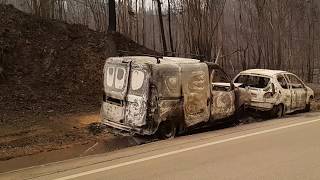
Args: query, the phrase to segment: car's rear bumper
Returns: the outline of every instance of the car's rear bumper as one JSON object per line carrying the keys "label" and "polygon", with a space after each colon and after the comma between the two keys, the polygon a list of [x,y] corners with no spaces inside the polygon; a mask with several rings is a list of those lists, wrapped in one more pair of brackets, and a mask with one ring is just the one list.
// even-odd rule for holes
{"label": "car's rear bumper", "polygon": [[267,111],[272,109],[274,105],[273,103],[267,102],[250,102],[248,106],[250,107],[248,108],[250,108],[263,111]]}

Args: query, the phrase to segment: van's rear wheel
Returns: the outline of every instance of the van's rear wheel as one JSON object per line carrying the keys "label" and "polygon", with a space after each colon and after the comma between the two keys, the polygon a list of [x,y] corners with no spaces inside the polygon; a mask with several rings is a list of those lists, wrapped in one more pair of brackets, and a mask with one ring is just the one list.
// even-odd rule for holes
{"label": "van's rear wheel", "polygon": [[275,105],[271,111],[271,116],[275,118],[279,118],[283,116],[284,112],[284,106],[281,104],[277,105]]}
{"label": "van's rear wheel", "polygon": [[159,127],[158,132],[158,137],[161,139],[165,139],[174,138],[176,134],[177,130],[177,128],[173,122],[169,120],[162,122]]}

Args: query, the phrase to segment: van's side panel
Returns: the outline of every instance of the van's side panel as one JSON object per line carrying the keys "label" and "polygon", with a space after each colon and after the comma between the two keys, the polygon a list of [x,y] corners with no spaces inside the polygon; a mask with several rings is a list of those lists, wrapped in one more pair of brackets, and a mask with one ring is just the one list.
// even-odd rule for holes
{"label": "van's side panel", "polygon": [[184,102],[183,107],[184,105],[184,110],[185,122],[187,127],[192,126],[198,124],[202,122],[208,122],[210,115],[210,92],[209,77],[208,66],[203,63],[197,64],[181,64],[182,69],[181,73],[182,81],[182,89]]}
{"label": "van's side panel", "polygon": [[180,67],[176,64],[158,64],[152,67],[152,83],[155,87],[157,92],[157,101],[159,109],[159,114],[157,122],[159,124],[163,121],[171,120],[176,121],[180,121],[184,120],[182,108],[181,81]]}

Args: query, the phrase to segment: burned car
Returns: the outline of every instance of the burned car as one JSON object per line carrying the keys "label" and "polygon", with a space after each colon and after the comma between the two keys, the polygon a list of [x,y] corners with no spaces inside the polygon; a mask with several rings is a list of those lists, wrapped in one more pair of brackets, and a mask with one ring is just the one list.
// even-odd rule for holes
{"label": "burned car", "polygon": [[148,135],[157,134],[162,138],[168,138],[173,136],[178,133],[200,124],[204,124],[210,121],[217,121],[233,116],[237,110],[244,104],[243,92],[236,89],[227,75],[217,64],[200,62],[199,60],[182,58],[164,57],[132,56],[130,57],[114,57],[107,59],[104,69],[104,96],[101,110],[102,122],[115,131],[127,132],[131,134]]}
{"label": "burned car", "polygon": [[303,81],[294,74],[284,71],[275,70],[259,69],[252,69],[250,70],[242,71],[234,78],[233,82],[243,88],[249,89],[251,96],[251,101],[249,105],[253,110],[267,111],[274,117],[280,117],[285,114],[300,110],[310,111],[310,103],[314,97],[314,93],[312,89],[305,85]]}

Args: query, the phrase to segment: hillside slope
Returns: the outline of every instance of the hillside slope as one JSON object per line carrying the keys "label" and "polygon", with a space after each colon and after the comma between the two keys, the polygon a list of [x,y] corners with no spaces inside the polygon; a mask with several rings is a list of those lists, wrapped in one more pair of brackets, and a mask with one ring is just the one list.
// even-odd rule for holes
{"label": "hillside slope", "polygon": [[[19,155],[29,154],[33,147],[37,147],[39,151],[43,151],[41,143],[52,149],[61,147],[65,143],[70,143],[81,140],[88,140],[89,135],[84,129],[83,123],[88,124],[98,119],[98,114],[101,98],[103,65],[106,58],[118,55],[119,50],[125,50],[140,54],[154,54],[155,52],[139,45],[118,33],[108,34],[93,31],[82,25],[73,25],[58,21],[41,19],[20,11],[9,5],[0,5],[0,159],[4,159],[14,157],[19,148],[24,150]],[[25,153],[25,147],[29,148]]]}
{"label": "hillside slope", "polygon": [[[0,90],[1,97],[0,102],[0,107],[1,111],[6,110],[27,109],[52,109],[56,103],[60,102],[65,105],[70,103],[93,102],[98,101],[101,92],[102,76],[102,69],[104,61],[108,57],[117,55],[118,50],[124,50],[135,51],[141,54],[153,54],[154,52],[149,50],[118,34],[106,34],[93,31],[82,25],[70,25],[64,22],[43,20],[24,13],[8,5],[0,5],[0,52],[1,56],[0,65],[4,70],[5,78],[1,77]],[[14,107],[10,105],[12,102],[16,103]]]}

